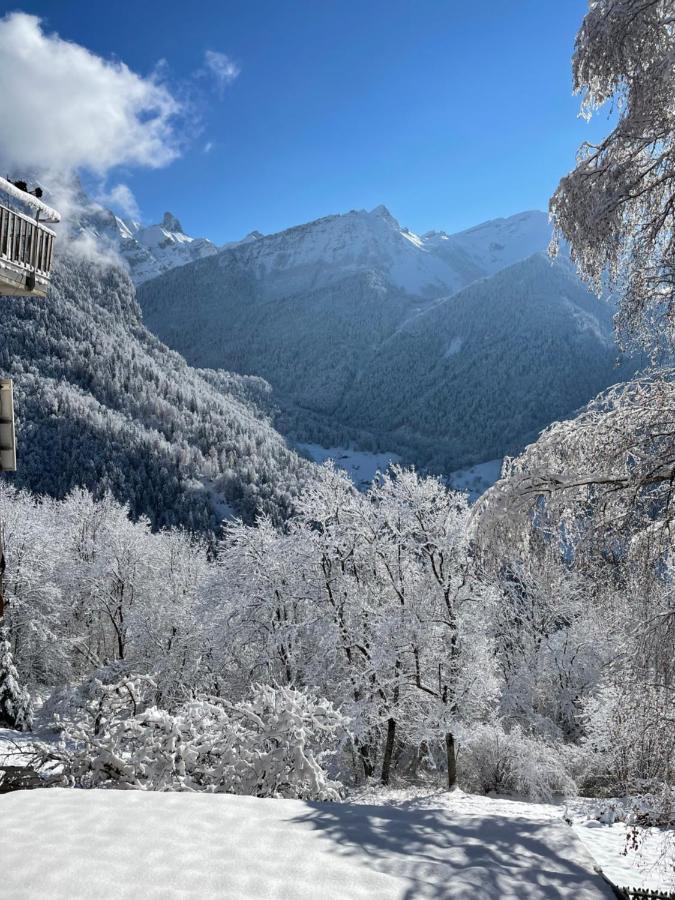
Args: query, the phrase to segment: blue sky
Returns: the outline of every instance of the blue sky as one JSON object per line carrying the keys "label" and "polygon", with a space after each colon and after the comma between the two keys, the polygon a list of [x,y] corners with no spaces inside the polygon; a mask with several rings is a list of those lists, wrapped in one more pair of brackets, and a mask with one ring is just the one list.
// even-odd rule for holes
{"label": "blue sky", "polygon": [[[17,9],[43,17],[43,26],[107,59],[118,59],[145,77],[160,67],[169,88],[190,109],[180,122],[181,157],[161,169],[125,167],[109,177],[130,185],[146,222],[157,221],[166,208],[180,217],[186,231],[221,242],[236,239],[255,228],[267,233],[331,213],[386,204],[402,223],[419,232],[434,228],[453,231],[493,217],[545,206],[560,176],[573,166],[576,148],[583,139],[597,139],[608,127],[604,115],[589,125],[577,117],[579,102],[571,93],[571,55],[575,34],[586,8],[585,0],[479,0],[469,3],[435,0],[325,0],[212,2],[208,0],[138,0],[134,2],[50,1],[0,5],[2,14]],[[207,50],[225,54],[240,69],[237,77],[222,88],[201,73]]]}

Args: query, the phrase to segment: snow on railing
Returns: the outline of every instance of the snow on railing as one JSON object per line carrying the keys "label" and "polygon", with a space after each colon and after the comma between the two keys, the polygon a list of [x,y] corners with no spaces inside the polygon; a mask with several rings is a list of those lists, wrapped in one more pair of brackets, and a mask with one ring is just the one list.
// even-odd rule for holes
{"label": "snow on railing", "polygon": [[20,213],[0,205],[0,257],[16,265],[30,269],[48,276],[51,269],[53,254],[54,231]]}
{"label": "snow on railing", "polygon": [[604,872],[600,872],[603,878],[611,888],[613,892],[619,900],[675,900],[675,892],[666,891],[625,886],[618,886],[607,877]]}
{"label": "snow on railing", "polygon": [[22,207],[27,207],[34,213],[34,218],[39,218],[42,222],[57,223],[61,220],[60,214],[45,203],[41,199],[17,186],[13,183],[4,178],[0,177],[0,202],[2,202],[2,195],[14,202],[21,204]]}
{"label": "snow on railing", "polygon": [[625,900],[675,900],[675,893],[651,889],[646,889],[626,887],[622,887],[618,889],[620,897],[625,898]]}

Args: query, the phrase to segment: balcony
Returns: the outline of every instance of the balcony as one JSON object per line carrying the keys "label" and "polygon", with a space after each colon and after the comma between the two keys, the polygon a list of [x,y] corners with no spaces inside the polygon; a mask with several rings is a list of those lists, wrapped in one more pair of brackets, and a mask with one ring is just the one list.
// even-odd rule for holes
{"label": "balcony", "polygon": [[[59,215],[32,195],[22,191],[0,177],[0,295],[46,297],[48,289],[52,264],[55,233],[40,221],[41,217],[53,221],[59,221]],[[18,211],[21,206],[29,212]]]}

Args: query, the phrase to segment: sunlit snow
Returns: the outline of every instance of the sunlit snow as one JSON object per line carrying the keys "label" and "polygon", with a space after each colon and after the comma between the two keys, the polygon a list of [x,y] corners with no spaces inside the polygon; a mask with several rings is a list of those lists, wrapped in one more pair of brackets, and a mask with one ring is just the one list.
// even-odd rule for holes
{"label": "sunlit snow", "polygon": [[612,893],[593,870],[593,861],[568,826],[521,804],[512,805],[462,795],[456,800],[439,795],[426,803],[395,807],[264,799],[224,795],[51,789],[10,794],[2,798],[3,836],[0,846],[3,900],[41,897],[57,900],[124,898],[285,898],[289,900],[402,900],[406,898],[448,898],[542,900],[569,898],[576,900],[610,900]]}

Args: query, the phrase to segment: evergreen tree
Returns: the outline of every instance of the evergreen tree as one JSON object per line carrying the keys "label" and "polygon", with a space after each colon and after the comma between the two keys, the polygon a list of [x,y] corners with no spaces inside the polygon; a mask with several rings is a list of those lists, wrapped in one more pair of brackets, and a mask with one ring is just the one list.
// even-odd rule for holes
{"label": "evergreen tree", "polygon": [[31,699],[27,688],[20,685],[19,676],[14,663],[8,631],[6,626],[0,626],[0,726],[12,728],[21,731],[28,731],[32,729],[33,715],[33,709]]}

